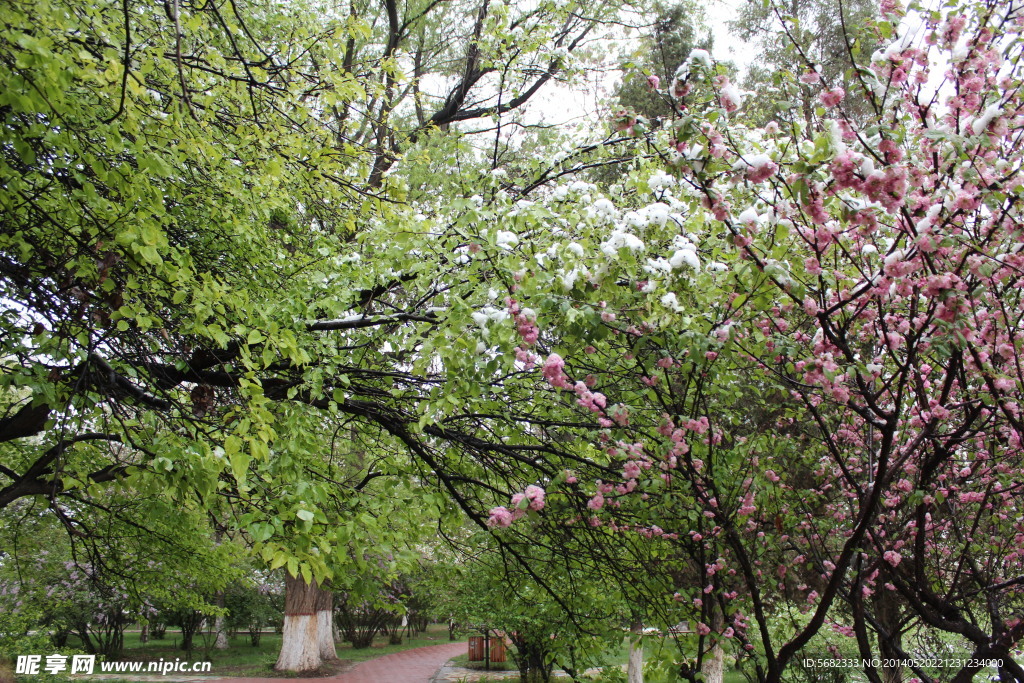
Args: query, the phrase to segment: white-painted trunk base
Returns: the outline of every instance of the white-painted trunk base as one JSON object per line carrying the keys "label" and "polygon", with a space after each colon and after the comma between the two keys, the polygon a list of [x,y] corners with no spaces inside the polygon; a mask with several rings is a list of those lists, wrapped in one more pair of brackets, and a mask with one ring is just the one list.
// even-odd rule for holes
{"label": "white-painted trunk base", "polygon": [[643,649],[642,645],[638,639],[630,642],[630,647],[627,668],[627,683],[643,683]]}
{"label": "white-painted trunk base", "polygon": [[217,635],[214,648],[218,650],[227,650],[229,647],[229,642],[227,634],[226,621],[225,616],[221,615],[215,618],[214,628]]}
{"label": "white-painted trunk base", "polygon": [[702,671],[705,683],[723,683],[724,679],[724,652],[721,646],[715,645],[710,652],[706,654],[702,661]]}
{"label": "white-painted trunk base", "polygon": [[333,622],[331,610],[319,610],[316,614],[318,625],[319,653],[322,660],[326,661],[338,659],[335,646],[334,633],[332,628]]}
{"label": "white-painted trunk base", "polygon": [[281,671],[292,671],[303,672],[317,669],[321,666],[320,645],[318,634],[318,618],[314,615],[286,615],[284,621],[281,651],[274,669]]}

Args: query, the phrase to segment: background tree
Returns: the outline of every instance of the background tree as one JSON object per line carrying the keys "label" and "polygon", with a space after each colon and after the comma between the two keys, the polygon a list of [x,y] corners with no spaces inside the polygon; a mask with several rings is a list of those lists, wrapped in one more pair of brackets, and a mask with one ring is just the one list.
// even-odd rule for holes
{"label": "background tree", "polygon": [[225,607],[228,613],[227,621],[228,627],[234,631],[248,631],[252,647],[258,647],[264,628],[282,619],[283,614],[282,595],[265,577],[249,576],[229,585],[225,593]]}
{"label": "background tree", "polygon": [[661,94],[657,86],[652,87],[651,77],[655,77],[659,83],[665,74],[674,74],[696,48],[711,51],[713,40],[707,29],[702,8],[687,2],[659,3],[645,9],[644,16],[650,18],[650,23],[643,27],[640,39],[631,44],[623,65],[623,78],[612,94],[619,107],[651,121],[658,119],[671,120],[675,114],[673,102]]}
{"label": "background tree", "polygon": [[[783,2],[742,3],[737,17],[729,25],[739,38],[756,46],[756,57],[748,68],[742,85],[759,95],[748,107],[748,115],[761,124],[795,113],[806,123],[810,123],[818,83],[849,90],[857,80],[857,69],[866,63],[883,38],[873,30],[872,19],[877,18],[878,4],[861,0],[846,0],[838,3],[813,0],[791,0]],[[798,107],[777,106],[787,100],[781,96],[779,74],[791,68],[795,58],[799,63],[812,65],[804,76],[807,88],[790,88],[787,94]],[[851,98],[841,104],[848,116],[855,118],[874,114],[866,102]]]}

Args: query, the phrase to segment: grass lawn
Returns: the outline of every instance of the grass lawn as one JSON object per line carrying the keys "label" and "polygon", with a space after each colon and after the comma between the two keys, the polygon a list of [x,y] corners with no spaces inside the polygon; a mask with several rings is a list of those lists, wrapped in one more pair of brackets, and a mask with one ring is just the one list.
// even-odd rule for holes
{"label": "grass lawn", "polygon": [[[153,661],[162,659],[166,661],[212,661],[210,675],[227,676],[291,677],[273,670],[280,648],[281,635],[266,633],[262,636],[259,647],[252,647],[248,634],[241,634],[229,639],[230,649],[221,651],[205,647],[204,637],[197,635],[194,639],[194,648],[190,656],[178,646],[181,640],[180,632],[169,628],[164,639],[140,643],[138,631],[125,633],[125,645],[121,659],[136,661]],[[377,636],[372,647],[356,650],[347,643],[340,643],[336,646],[341,663],[321,670],[319,675],[333,675],[359,662],[412,648],[449,643],[446,625],[430,625],[425,633],[418,633],[412,638],[403,638],[402,645],[389,645],[385,637]],[[78,642],[68,642],[69,647],[76,647]]]}

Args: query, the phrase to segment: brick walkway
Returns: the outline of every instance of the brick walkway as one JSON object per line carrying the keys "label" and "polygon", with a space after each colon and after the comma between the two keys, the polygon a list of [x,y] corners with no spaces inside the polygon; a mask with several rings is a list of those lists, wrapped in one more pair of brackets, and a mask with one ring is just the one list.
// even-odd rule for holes
{"label": "brick walkway", "polygon": [[286,683],[290,681],[303,681],[325,683],[428,683],[435,672],[448,660],[467,651],[467,643],[457,642],[412,649],[361,662],[347,672],[335,676],[311,679],[283,678],[250,678],[228,677],[215,679],[221,683]]}

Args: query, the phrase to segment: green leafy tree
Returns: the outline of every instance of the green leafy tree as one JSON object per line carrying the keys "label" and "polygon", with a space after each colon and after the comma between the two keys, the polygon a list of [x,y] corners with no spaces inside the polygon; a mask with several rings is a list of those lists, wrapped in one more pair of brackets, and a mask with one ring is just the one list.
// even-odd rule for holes
{"label": "green leafy tree", "polygon": [[252,647],[259,647],[263,629],[282,619],[283,611],[282,596],[277,588],[264,577],[250,576],[229,585],[225,592],[225,607],[228,611],[227,626],[233,630],[239,631],[244,630],[248,632]]}
{"label": "green leafy tree", "polygon": [[644,17],[651,17],[650,23],[642,28],[642,37],[631,46],[633,53],[627,54],[622,82],[616,88],[613,95],[618,106],[650,121],[673,118],[674,102],[659,89],[661,79],[667,74],[672,75],[686,61],[694,49],[712,50],[712,40],[710,34],[703,33],[704,19],[701,8],[689,3],[658,4],[645,10]]}
{"label": "green leafy tree", "polygon": [[[761,124],[796,114],[805,122],[810,122],[819,81],[830,88],[839,87],[849,90],[858,80],[858,69],[867,61],[882,39],[871,20],[877,17],[877,3],[864,0],[849,0],[842,2],[822,2],[818,0],[791,0],[779,2],[773,0],[767,3],[753,2],[741,4],[738,16],[730,24],[737,36],[756,46],[756,58],[750,66],[744,81],[745,86],[759,95],[748,107],[747,115]],[[792,68],[793,64],[804,64],[806,87],[788,91],[789,100],[783,93],[779,75]],[[862,118],[874,113],[866,101],[850,99],[842,105],[850,117]],[[798,106],[786,106],[787,102]]]}

